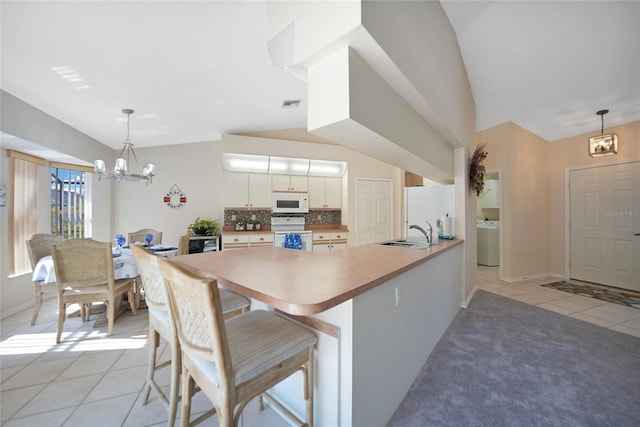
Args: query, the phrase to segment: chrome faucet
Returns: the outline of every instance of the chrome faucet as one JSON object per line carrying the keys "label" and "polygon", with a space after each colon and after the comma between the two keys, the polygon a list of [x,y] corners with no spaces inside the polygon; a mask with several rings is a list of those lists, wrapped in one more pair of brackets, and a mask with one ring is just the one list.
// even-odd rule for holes
{"label": "chrome faucet", "polygon": [[427,225],[428,226],[426,231],[421,227],[417,225],[411,225],[410,224],[409,229],[416,229],[423,233],[427,240],[428,246],[432,246],[432,227],[430,223],[426,220],[425,221]]}

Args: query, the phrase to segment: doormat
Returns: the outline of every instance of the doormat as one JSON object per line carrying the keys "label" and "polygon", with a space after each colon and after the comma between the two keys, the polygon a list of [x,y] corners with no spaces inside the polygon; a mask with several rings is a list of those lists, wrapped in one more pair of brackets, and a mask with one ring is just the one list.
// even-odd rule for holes
{"label": "doormat", "polygon": [[595,285],[579,284],[563,281],[540,285],[542,286],[555,289],[566,292],[575,294],[588,296],[605,301],[640,309],[640,294],[632,291],[615,290],[608,288]]}

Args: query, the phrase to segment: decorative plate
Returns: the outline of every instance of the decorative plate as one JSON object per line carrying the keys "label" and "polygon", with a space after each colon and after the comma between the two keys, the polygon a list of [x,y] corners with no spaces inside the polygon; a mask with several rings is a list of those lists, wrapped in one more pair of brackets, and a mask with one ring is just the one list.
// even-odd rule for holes
{"label": "decorative plate", "polygon": [[186,195],[182,192],[178,186],[174,184],[171,188],[166,194],[163,199],[163,202],[170,208],[175,209],[183,207],[186,203]]}

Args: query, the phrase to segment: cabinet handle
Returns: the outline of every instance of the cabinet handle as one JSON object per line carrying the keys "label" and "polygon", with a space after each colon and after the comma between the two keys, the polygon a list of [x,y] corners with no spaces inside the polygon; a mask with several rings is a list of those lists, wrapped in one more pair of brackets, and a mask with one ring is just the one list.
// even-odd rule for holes
{"label": "cabinet handle", "polygon": [[240,240],[238,238],[234,238],[234,241],[237,242]]}
{"label": "cabinet handle", "polygon": [[341,235],[336,235],[336,238],[341,238]]}
{"label": "cabinet handle", "polygon": [[260,241],[264,241],[264,238],[260,237],[262,238],[259,238]]}

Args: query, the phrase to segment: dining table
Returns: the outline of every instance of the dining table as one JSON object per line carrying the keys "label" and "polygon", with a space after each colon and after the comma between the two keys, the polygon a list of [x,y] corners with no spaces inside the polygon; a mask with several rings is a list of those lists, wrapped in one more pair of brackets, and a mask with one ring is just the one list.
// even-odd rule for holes
{"label": "dining table", "polygon": [[[140,280],[136,259],[132,253],[129,246],[125,246],[120,249],[114,247],[112,254],[115,280],[130,278],[136,278],[136,284],[135,288],[136,296],[136,305],[140,308],[146,308],[142,295],[141,289],[143,285]],[[32,281],[41,281],[45,283],[55,283],[56,279],[54,263],[51,254],[40,259],[37,263],[32,274]],[[177,252],[177,246],[161,245],[152,245],[149,249],[153,252],[162,256],[169,257],[175,256]],[[94,324],[94,328],[106,325],[106,318],[99,317]],[[116,312],[116,318],[125,310],[128,305],[121,304]],[[92,310],[92,313],[99,313],[105,311],[97,308]]]}

